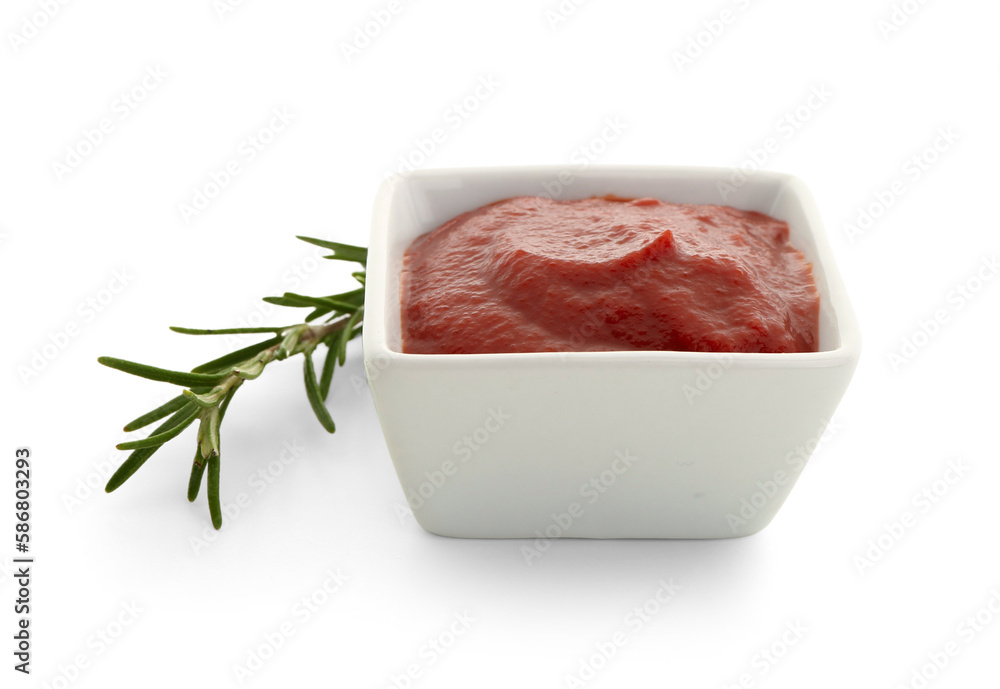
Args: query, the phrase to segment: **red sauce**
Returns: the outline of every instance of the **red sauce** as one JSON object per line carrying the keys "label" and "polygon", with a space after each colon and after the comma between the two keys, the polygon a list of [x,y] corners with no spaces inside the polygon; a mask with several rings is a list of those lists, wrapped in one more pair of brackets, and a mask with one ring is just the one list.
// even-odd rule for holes
{"label": "red sauce", "polygon": [[674,204],[651,199],[594,198],[559,202],[539,197],[515,197],[462,214],[414,241],[405,254],[402,279],[402,351],[421,354],[565,351],[664,350],[715,352],[808,352],[817,350],[819,299],[809,262],[790,244],[788,224],[763,214],[724,206]]}

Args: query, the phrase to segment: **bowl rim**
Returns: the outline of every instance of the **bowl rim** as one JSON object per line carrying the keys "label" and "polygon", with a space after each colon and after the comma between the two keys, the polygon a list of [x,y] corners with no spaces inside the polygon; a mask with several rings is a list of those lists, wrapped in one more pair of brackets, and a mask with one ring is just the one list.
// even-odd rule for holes
{"label": "bowl rim", "polygon": [[[418,354],[401,352],[388,346],[385,325],[385,294],[387,282],[388,244],[391,230],[389,214],[394,195],[413,181],[460,177],[483,178],[504,175],[556,176],[569,170],[567,165],[504,165],[418,169],[405,175],[391,174],[384,179],[375,196],[368,254],[363,348],[366,363],[377,360],[404,361],[411,365],[443,365],[448,367],[545,366],[558,362],[559,366],[608,364],[621,365],[706,365],[732,356],[731,366],[741,368],[815,368],[853,364],[860,355],[861,337],[857,318],[847,293],[818,207],[806,184],[798,177],[787,173],[765,170],[754,171],[748,177],[777,185],[797,198],[807,219],[806,230],[811,236],[816,252],[816,262],[822,266],[839,339],[838,347],[815,352],[773,353],[727,352],[696,352],[665,350],[637,351],[632,350],[447,354]],[[574,178],[599,178],[621,176],[661,177],[665,179],[691,179],[699,181],[728,181],[739,168],[698,166],[596,165],[572,171]]]}

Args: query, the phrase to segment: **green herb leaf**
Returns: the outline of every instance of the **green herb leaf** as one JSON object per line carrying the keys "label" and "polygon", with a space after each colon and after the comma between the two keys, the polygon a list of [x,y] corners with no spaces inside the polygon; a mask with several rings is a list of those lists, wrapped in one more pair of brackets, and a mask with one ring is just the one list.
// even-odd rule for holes
{"label": "green herb leaf", "polygon": [[334,254],[324,257],[330,259],[351,261],[366,265],[367,257],[367,248],[319,239],[301,236],[297,236],[297,238],[311,244],[332,250]]}
{"label": "green herb leaf", "polygon": [[184,413],[183,419],[171,428],[160,433],[153,434],[143,439],[120,443],[115,447],[119,450],[135,450],[147,448],[158,447],[181,433],[194,421],[198,414],[198,408],[194,403],[183,408],[178,414]]}
{"label": "green herb leaf", "polygon": [[110,493],[117,489],[137,471],[162,445],[151,448],[147,448],[136,450],[131,453],[109,480],[105,488],[105,492]]}
{"label": "green herb leaf", "polygon": [[220,371],[224,369],[227,370],[236,365],[244,362],[281,341],[281,336],[276,337],[254,344],[218,358],[192,369],[192,373],[211,373]]}
{"label": "green herb leaf", "polygon": [[238,386],[234,386],[230,391],[228,396],[225,398],[220,406],[219,420],[220,425],[225,415],[229,405],[233,397]]}
{"label": "green herb leaf", "polygon": [[255,327],[220,329],[197,329],[172,326],[168,329],[178,333],[193,335],[209,335],[242,334],[277,333],[288,326],[262,327]]}
{"label": "green herb leaf", "polygon": [[208,501],[212,523],[215,529],[221,528],[222,520],[221,504],[219,495],[220,483],[220,457],[216,455],[208,458],[207,463],[208,476],[207,487]]}
{"label": "green herb leaf", "polygon": [[183,393],[165,403],[159,407],[149,412],[126,424],[123,430],[129,432],[139,429],[173,413],[187,404],[189,400]]}
{"label": "green herb leaf", "polygon": [[[109,480],[104,491],[110,493],[117,489],[141,467],[162,445],[158,445],[154,447],[138,449],[131,453]],[[159,434],[170,430],[185,420],[187,412],[183,408],[154,430],[153,434]]]}
{"label": "green herb leaf", "polygon": [[196,452],[192,465],[187,495],[189,502],[194,502],[197,497],[205,470],[205,461],[201,454],[200,445]]}
{"label": "green herb leaf", "polygon": [[326,355],[324,359],[324,363],[319,382],[319,390],[321,399],[325,401],[327,399],[335,368],[338,360],[336,348],[330,344],[328,344]]}
{"label": "green herb leaf", "polygon": [[346,354],[347,344],[352,337],[353,330],[356,323],[362,318],[364,309],[360,308],[350,317],[342,330],[341,330],[337,345],[338,355],[340,365],[344,364],[346,360]]}
{"label": "green herb leaf", "polygon": [[163,369],[112,357],[101,357],[97,360],[103,365],[134,375],[152,380],[166,382],[187,387],[198,386],[211,386],[220,382],[225,378],[225,374],[218,374],[188,373]]}
{"label": "green herb leaf", "polygon": [[304,353],[305,358],[304,369],[305,386],[310,404],[319,421],[329,433],[335,433],[335,425],[325,405],[317,383],[311,350]]}
{"label": "green herb leaf", "polygon": [[[351,312],[364,305],[364,288],[359,289],[323,298],[341,308],[337,308],[327,305],[318,306],[305,319],[308,323],[333,311],[334,315],[328,321]],[[350,309],[344,308],[344,305],[351,305]]]}
{"label": "green herb leaf", "polygon": [[335,295],[330,295],[330,299],[355,305],[356,306],[360,306],[364,305],[365,291],[364,287]]}
{"label": "green herb leaf", "polygon": [[339,301],[330,297],[311,297],[287,292],[280,297],[267,297],[263,300],[276,305],[300,308],[311,307],[320,313],[313,313],[305,320],[309,321],[332,311],[344,314],[353,312],[358,306],[347,302]]}

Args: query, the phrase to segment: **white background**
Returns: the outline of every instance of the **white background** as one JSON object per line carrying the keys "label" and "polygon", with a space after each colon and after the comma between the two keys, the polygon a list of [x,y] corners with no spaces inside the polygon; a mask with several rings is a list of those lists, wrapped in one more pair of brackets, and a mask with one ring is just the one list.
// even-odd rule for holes
{"label": "white background", "polygon": [[[987,687],[1000,683],[1000,619],[1000,567],[997,537],[997,312],[1000,284],[986,262],[997,253],[998,6],[983,1],[908,3],[890,32],[891,1],[815,3],[769,0],[693,4],[591,0],[553,19],[558,3],[403,0],[388,25],[348,60],[343,49],[387,2],[247,1],[222,14],[211,0],[151,4],[108,0],[62,3],[50,19],[39,13],[45,2],[7,0],[0,15],[0,274],[2,281],[3,381],[0,557],[13,557],[13,451],[24,444],[34,451],[32,676],[12,671],[15,586],[5,571],[0,582],[0,686],[240,686],[235,669],[284,625],[293,633],[242,686],[389,687],[415,664],[413,687],[519,686],[562,687],[620,630],[626,641],[585,686],[725,687],[739,681],[759,687],[921,686],[913,672],[935,674],[928,687]],[[174,394],[168,386],[132,378],[97,365],[103,353],[181,369],[222,354],[235,343],[171,334],[166,326],[231,327],[258,318],[259,297],[290,289],[324,295],[346,284],[343,267],[316,259],[295,233],[366,244],[371,201],[382,178],[411,154],[421,167],[510,164],[577,164],[587,146],[601,163],[741,165],[770,137],[779,144],[763,166],[801,176],[816,195],[861,322],[865,353],[830,433],[773,523],[757,536],[725,542],[560,541],[528,567],[518,541],[456,541],[428,535],[406,513],[354,346],[328,402],[339,432],[325,435],[308,408],[297,363],[279,364],[236,396],[223,430],[223,502],[245,504],[216,539],[204,500],[185,501],[193,431],[163,449],[117,493],[92,490],[126,455],[113,449],[124,423]],[[240,160],[242,172],[196,217],[180,211],[229,160]],[[269,124],[275,107],[294,119],[250,162],[240,144]],[[639,629],[625,618],[670,578],[680,590]],[[844,229],[896,181],[904,191],[859,236]],[[427,650],[463,613],[474,619],[442,656]],[[85,133],[106,118],[111,132],[87,152]],[[418,143],[437,127],[446,139],[420,160]],[[957,652],[941,671],[922,669],[949,644]],[[335,594],[319,593],[330,570],[348,578]],[[293,322],[302,312],[275,308],[267,323]],[[325,601],[306,617],[296,603],[309,596]],[[499,84],[485,99],[474,95],[481,78]],[[302,448],[287,466],[278,462],[286,443]],[[623,133],[608,138],[608,117],[623,123]],[[453,107],[468,98],[475,111],[462,118]],[[142,100],[129,109],[119,97],[135,90]],[[771,647],[781,658],[772,664],[759,653]],[[886,535],[909,512],[909,527]],[[980,613],[978,631],[962,621]],[[928,159],[917,176],[913,155]],[[272,482],[251,484],[262,469]],[[926,488],[935,502],[913,499]]]}

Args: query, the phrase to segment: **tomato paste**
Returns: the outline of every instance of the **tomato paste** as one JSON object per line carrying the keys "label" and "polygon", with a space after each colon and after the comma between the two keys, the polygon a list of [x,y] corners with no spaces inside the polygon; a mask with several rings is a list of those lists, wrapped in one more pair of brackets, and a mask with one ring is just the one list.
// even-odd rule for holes
{"label": "tomato paste", "polygon": [[808,352],[817,350],[819,298],[809,262],[789,242],[789,225],[765,214],[723,206],[675,204],[650,198],[628,199],[609,197],[564,201],[535,197],[512,197],[468,212],[417,238],[405,253],[401,285],[402,351],[421,354],[569,351],[662,350],[713,352]]}

